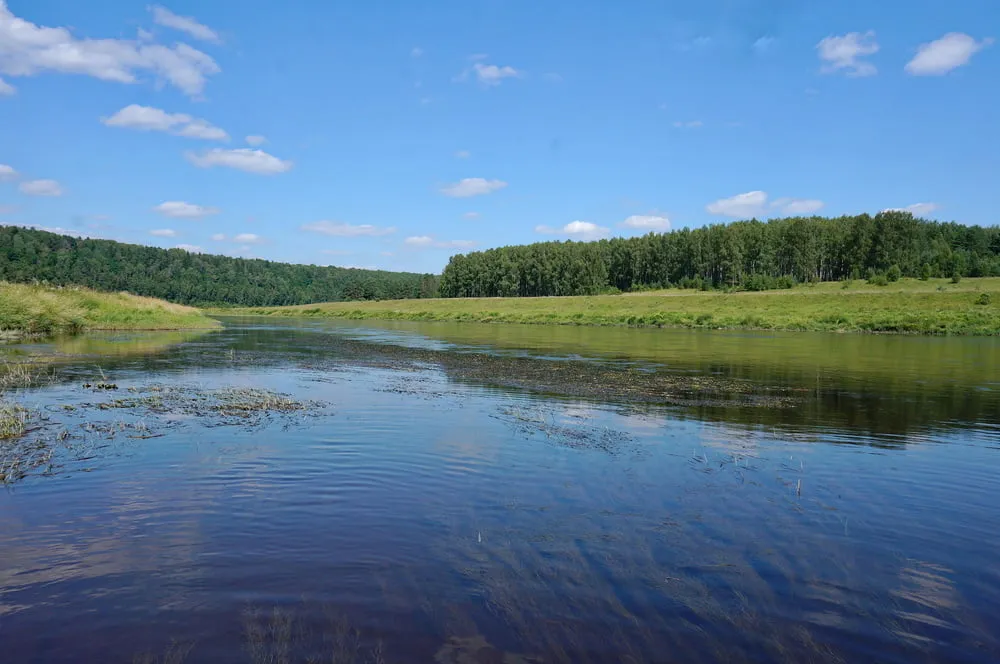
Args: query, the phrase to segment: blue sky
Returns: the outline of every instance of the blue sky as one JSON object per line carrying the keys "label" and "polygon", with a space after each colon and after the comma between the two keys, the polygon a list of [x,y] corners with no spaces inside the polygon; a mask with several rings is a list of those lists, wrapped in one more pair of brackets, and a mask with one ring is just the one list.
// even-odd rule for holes
{"label": "blue sky", "polygon": [[1000,7],[995,0],[901,0],[817,2],[801,0],[566,1],[509,0],[325,2],[300,0],[224,2],[103,0],[0,0],[0,223],[29,225],[131,242],[297,262],[437,272],[458,251],[551,239],[585,239],[796,213],[834,215],[908,207],[923,216],[986,225],[997,223],[1000,118]]}

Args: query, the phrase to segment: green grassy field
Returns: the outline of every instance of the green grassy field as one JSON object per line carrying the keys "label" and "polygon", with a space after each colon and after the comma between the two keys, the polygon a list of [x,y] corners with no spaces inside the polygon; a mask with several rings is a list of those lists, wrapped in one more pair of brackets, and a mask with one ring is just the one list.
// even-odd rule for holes
{"label": "green grassy field", "polygon": [[77,332],[85,330],[165,330],[211,328],[220,326],[218,322],[197,309],[150,298],[140,297],[122,293],[103,293],[75,287],[58,288],[0,282],[0,332],[47,335]]}
{"label": "green grassy field", "polygon": [[1000,278],[967,279],[956,285],[947,280],[903,280],[881,288],[858,281],[849,284],[833,283],[799,286],[792,290],[730,293],[675,290],[633,294],[572,297],[520,298],[469,298],[327,303],[310,305],[233,309],[219,313],[251,315],[362,319],[454,321],[543,324],[657,326],[700,328],[796,330],[933,334],[1000,335]]}

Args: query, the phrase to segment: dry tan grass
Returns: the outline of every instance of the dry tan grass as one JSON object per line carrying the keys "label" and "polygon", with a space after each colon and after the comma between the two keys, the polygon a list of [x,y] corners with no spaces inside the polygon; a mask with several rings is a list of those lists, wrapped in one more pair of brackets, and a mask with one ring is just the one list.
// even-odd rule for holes
{"label": "dry tan grass", "polygon": [[160,300],[123,293],[103,293],[79,287],[54,287],[0,282],[0,329],[30,334],[72,333],[87,329],[100,330],[149,330],[211,328],[220,324],[197,309]]}

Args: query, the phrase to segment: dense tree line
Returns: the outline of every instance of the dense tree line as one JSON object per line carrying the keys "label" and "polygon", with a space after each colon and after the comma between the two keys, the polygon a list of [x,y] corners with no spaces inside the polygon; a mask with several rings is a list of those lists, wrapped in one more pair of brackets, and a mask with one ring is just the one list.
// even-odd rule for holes
{"label": "dense tree line", "polygon": [[419,298],[434,296],[437,290],[437,279],[434,275],[302,265],[193,253],[178,249],[166,249],[121,243],[109,240],[81,239],[27,228],[0,226],[0,280],[15,282],[42,282],[54,285],[79,285],[106,291],[124,291],[186,304],[227,304],[245,306],[276,306],[342,300]]}
{"label": "dense tree line", "polygon": [[765,222],[754,220],[635,237],[586,242],[550,242],[504,247],[452,257],[441,278],[440,292],[443,297],[579,295],[675,286],[758,290],[790,286],[797,282],[904,276],[923,278],[942,276],[1000,276],[1000,228],[933,222],[915,218],[905,212],[885,212],[875,215],[775,219]]}

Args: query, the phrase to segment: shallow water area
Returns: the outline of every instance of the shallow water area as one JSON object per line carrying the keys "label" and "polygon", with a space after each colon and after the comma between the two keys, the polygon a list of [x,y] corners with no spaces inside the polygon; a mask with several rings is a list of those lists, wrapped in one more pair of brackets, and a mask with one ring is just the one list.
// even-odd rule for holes
{"label": "shallow water area", "polygon": [[992,662],[1000,660],[1000,514],[996,505],[1000,443],[1000,341],[989,339],[745,333],[494,325],[228,319],[223,330],[186,335],[92,335],[23,349],[46,354],[46,381],[5,394],[32,414],[24,444],[43,445],[49,457],[7,484],[0,501],[0,660],[21,662],[158,661],[183,653],[187,662]]}

